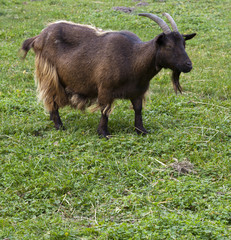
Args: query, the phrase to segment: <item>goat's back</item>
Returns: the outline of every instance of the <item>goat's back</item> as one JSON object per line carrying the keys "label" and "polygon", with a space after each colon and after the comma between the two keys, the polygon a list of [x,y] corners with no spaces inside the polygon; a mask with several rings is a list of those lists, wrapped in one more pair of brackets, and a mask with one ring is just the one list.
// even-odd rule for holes
{"label": "goat's back", "polygon": [[42,31],[40,35],[36,39],[33,46],[35,53],[39,53],[56,67],[59,76],[62,83],[75,91],[85,95],[92,95],[96,96],[100,84],[108,85],[108,87],[115,87],[121,81],[125,81],[129,76],[124,76],[131,73],[131,69],[133,58],[135,44],[141,41],[135,34],[126,31],[116,32],[111,31],[107,32],[89,26],[65,22],[58,22],[50,25]]}

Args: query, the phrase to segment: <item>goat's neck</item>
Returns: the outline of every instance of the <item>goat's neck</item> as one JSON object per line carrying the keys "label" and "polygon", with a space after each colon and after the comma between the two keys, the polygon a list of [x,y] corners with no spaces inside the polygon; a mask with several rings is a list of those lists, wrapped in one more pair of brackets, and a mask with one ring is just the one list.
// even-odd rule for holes
{"label": "goat's neck", "polygon": [[135,67],[135,72],[138,77],[142,78],[143,81],[150,81],[161,69],[156,64],[156,46],[155,39],[152,40],[148,42],[144,42],[140,43],[139,44],[136,49],[136,55],[135,60],[136,58]]}

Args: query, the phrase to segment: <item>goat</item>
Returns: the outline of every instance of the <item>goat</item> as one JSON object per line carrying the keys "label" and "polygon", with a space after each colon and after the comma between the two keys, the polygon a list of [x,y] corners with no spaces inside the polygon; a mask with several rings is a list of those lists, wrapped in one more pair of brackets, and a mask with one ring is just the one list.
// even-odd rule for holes
{"label": "goat", "polygon": [[150,81],[162,68],[168,68],[172,70],[172,81],[175,92],[182,91],[179,81],[180,72],[189,73],[192,68],[192,64],[185,50],[185,41],[193,38],[196,34],[181,35],[178,30],[176,24],[171,16],[166,13],[162,14],[169,20],[173,30],[173,32],[163,19],[153,14],[147,13],[143,13],[139,16],[145,16],[156,22],[164,32],[147,42],[142,42],[138,36],[131,32],[127,31],[105,31],[86,25],[76,24],[71,22],[61,21],[50,24],[38,35],[24,41],[21,49],[24,53],[23,58],[25,58],[28,52],[32,47],[35,53],[36,79],[38,87],[39,99],[43,101],[45,108],[50,114],[50,118],[54,123],[56,129],[63,128],[63,124],[60,118],[58,110],[62,107],[69,105],[75,108],[82,110],[96,103],[101,112],[101,117],[97,131],[99,135],[107,138],[111,135],[108,130],[108,119],[111,109],[112,102],[116,99],[129,99],[132,103],[135,114],[135,129],[138,134],[146,134],[147,132],[143,125],[142,116],[142,103],[146,91],[148,90]]}

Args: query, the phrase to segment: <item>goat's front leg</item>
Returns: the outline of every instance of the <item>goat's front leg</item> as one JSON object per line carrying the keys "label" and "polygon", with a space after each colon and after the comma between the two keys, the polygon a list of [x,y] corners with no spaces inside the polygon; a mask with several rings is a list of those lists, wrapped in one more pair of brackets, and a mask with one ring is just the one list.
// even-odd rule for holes
{"label": "goat's front leg", "polygon": [[102,107],[101,110],[101,117],[97,132],[98,132],[99,135],[108,139],[110,136],[110,134],[108,130],[108,116],[110,112],[111,108],[111,106],[109,105],[105,106],[107,107]]}
{"label": "goat's front leg", "polygon": [[146,134],[148,133],[146,129],[143,127],[142,114],[142,103],[143,99],[144,98],[140,97],[139,98],[131,100],[133,107],[133,108],[135,112],[135,129],[138,134]]}
{"label": "goat's front leg", "polygon": [[63,124],[59,115],[58,108],[55,104],[55,108],[51,111],[49,112],[50,114],[50,120],[52,120],[54,122],[55,126],[55,127],[57,130],[62,129],[64,129]]}

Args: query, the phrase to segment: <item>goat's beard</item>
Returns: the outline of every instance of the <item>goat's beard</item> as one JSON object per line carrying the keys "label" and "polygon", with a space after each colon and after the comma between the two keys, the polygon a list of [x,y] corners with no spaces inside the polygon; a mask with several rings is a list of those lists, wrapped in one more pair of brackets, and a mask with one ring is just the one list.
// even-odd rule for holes
{"label": "goat's beard", "polygon": [[174,90],[177,95],[178,90],[180,93],[182,93],[182,88],[179,81],[179,77],[181,73],[180,71],[174,70],[173,69],[172,76],[172,81]]}

